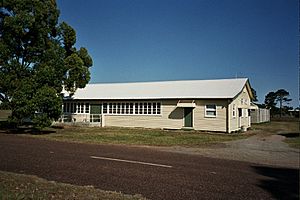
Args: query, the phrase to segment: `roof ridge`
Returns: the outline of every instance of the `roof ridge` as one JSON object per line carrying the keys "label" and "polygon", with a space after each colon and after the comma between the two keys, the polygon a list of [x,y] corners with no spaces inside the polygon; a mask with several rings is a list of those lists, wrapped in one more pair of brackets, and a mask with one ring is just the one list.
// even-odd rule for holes
{"label": "roof ridge", "polygon": [[248,80],[248,78],[224,78],[220,79],[194,79],[178,80],[170,80],[154,81],[145,81],[129,82],[111,82],[95,83],[89,83],[86,85],[91,85],[110,84],[135,84],[152,83],[159,83],[182,82],[204,81],[218,81],[235,80]]}

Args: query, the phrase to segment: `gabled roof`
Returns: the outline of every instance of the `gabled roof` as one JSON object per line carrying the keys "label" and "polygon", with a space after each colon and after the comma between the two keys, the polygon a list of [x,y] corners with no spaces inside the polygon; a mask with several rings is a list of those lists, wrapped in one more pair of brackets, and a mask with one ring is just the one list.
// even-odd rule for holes
{"label": "gabled roof", "polygon": [[192,80],[172,81],[150,82],[121,83],[109,83],[91,84],[87,84],[85,88],[81,89],[78,89],[72,97],[72,99],[91,99],[89,100],[98,99],[102,100],[133,99],[231,99],[238,95],[246,85],[249,92],[249,84],[247,78],[240,78],[236,79],[227,79],[205,80]]}

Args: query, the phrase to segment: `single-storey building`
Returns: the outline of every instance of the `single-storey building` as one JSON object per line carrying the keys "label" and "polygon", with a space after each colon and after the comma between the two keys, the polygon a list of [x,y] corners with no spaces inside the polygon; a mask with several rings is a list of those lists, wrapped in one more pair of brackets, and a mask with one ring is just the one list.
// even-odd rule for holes
{"label": "single-storey building", "polygon": [[115,83],[87,84],[85,88],[77,90],[74,95],[70,96],[66,93],[64,98],[63,111],[64,114],[60,121],[64,123],[82,123],[104,127],[108,126],[127,127],[161,128],[164,129],[190,129],[208,131],[226,132],[228,133],[249,128],[251,124],[250,112],[253,95],[251,91],[251,87],[247,78],[239,78],[237,79],[199,80],[167,81],[155,82]]}

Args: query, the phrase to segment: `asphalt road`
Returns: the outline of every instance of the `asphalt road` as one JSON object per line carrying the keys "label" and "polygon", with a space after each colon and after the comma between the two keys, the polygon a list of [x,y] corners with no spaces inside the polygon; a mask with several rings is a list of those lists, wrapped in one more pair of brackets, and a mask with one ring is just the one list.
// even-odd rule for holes
{"label": "asphalt road", "polygon": [[152,148],[111,145],[92,145],[50,141],[14,135],[0,134],[0,170],[35,175],[50,180],[79,185],[92,185],[103,190],[118,191],[127,194],[142,194],[145,198],[170,200],[183,199],[299,199],[299,169],[273,167],[244,162],[210,158],[200,156],[159,151]]}

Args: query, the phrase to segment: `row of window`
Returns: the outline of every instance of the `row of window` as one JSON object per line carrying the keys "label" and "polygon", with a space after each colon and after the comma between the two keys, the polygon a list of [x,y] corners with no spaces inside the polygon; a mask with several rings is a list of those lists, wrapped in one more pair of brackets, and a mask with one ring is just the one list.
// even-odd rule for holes
{"label": "row of window", "polygon": [[90,107],[89,103],[79,103],[73,102],[75,103],[69,102],[65,102],[63,105],[63,112],[66,113],[89,113],[90,111]]}
{"label": "row of window", "polygon": [[[250,116],[250,111],[247,109],[238,108],[238,113],[239,117],[245,117]],[[232,115],[234,119],[236,116],[236,105],[233,105]]]}
{"label": "row of window", "polygon": [[[102,112],[105,114],[135,114],[160,115],[161,113],[161,103],[157,102],[145,102],[123,103],[111,103],[95,104],[83,103],[69,102],[65,102],[63,106],[63,112],[66,113],[90,113],[90,109],[95,105],[100,106],[100,112],[98,113],[92,113],[95,114],[101,114]],[[102,106],[102,111],[101,109]]]}
{"label": "row of window", "polygon": [[[156,115],[160,115],[161,113],[161,103],[157,102],[137,102],[133,103],[106,103],[100,104],[100,107],[102,107],[102,111],[100,109],[100,113],[96,114],[101,114],[102,112],[105,114],[138,114],[149,115],[153,114]],[[90,113],[90,105],[91,104],[87,103],[65,102],[63,106],[63,112],[66,113]],[[216,117],[217,115],[217,106],[213,104],[207,104],[209,105],[205,105],[205,117]],[[239,117],[249,116],[249,112],[243,109],[240,109],[238,113],[239,113]],[[236,117],[236,107],[234,104],[233,107],[232,113],[233,117]]]}
{"label": "row of window", "polygon": [[[206,105],[205,108],[205,117],[216,117],[217,115],[217,110],[216,105]],[[238,110],[239,117],[245,117],[250,116],[250,113],[248,109],[244,109],[240,108]],[[237,106],[233,105],[232,115],[235,119],[236,115],[236,107]]]}
{"label": "row of window", "polygon": [[161,103],[157,102],[137,102],[133,103],[104,103],[103,106],[103,113],[106,114],[142,114],[153,115],[151,114],[157,115],[161,114]]}

